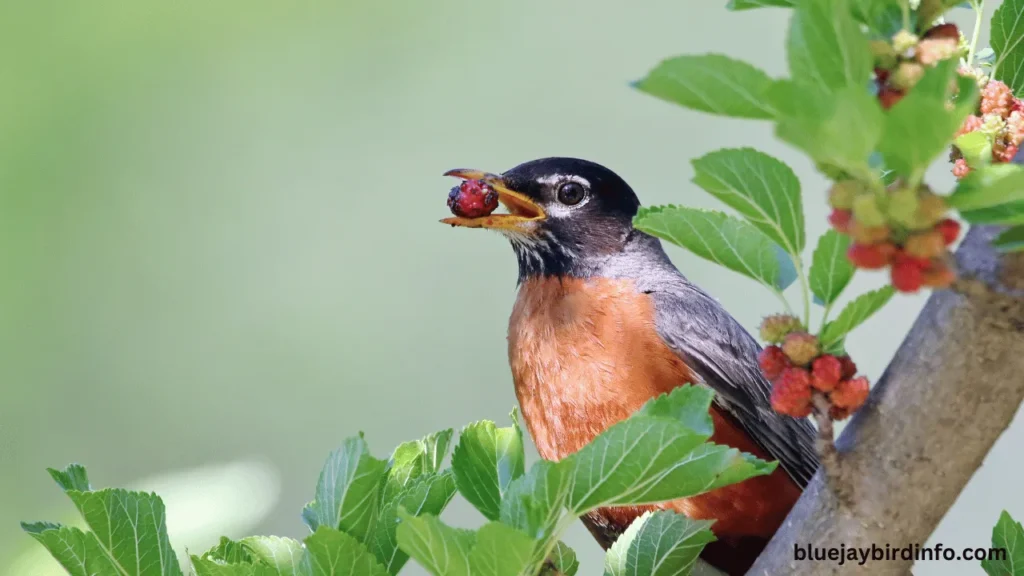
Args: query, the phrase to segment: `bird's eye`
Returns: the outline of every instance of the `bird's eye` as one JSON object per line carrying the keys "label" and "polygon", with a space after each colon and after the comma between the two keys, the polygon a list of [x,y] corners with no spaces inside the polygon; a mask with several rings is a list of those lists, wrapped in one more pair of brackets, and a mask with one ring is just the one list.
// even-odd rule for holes
{"label": "bird's eye", "polygon": [[558,189],[557,196],[558,201],[565,205],[575,205],[580,203],[583,199],[586,193],[584,188],[581,184],[571,181],[561,184]]}

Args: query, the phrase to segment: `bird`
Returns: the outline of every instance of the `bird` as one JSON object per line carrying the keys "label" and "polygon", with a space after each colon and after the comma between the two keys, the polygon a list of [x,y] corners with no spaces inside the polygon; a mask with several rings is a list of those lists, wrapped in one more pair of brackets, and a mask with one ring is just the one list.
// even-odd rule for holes
{"label": "bird", "polygon": [[449,170],[445,175],[484,183],[492,187],[508,214],[443,218],[446,225],[495,230],[509,239],[518,264],[517,291],[508,326],[508,358],[521,416],[541,458],[556,462],[578,451],[609,427],[631,415],[651,399],[688,383],[712,388],[715,396],[709,412],[715,427],[711,442],[727,445],[780,464],[772,473],[692,497],[655,505],[601,508],[583,517],[582,522],[605,551],[634,520],[649,510],[673,510],[694,519],[715,519],[711,528],[717,539],[702,551],[701,559],[731,576],[745,573],[784,520],[819,466],[814,446],[815,430],[808,420],[781,415],[770,406],[770,386],[756,360],[761,349],[756,340],[713,297],[684,276],[670,260],[659,239],[635,228],[632,222],[640,207],[638,196],[620,176],[600,164],[578,158],[552,157],[525,162],[500,174],[470,169]]}

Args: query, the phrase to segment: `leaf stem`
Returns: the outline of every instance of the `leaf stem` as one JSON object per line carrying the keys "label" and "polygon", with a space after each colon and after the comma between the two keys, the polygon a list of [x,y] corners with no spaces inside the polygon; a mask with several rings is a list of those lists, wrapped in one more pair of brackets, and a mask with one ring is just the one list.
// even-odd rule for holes
{"label": "leaf stem", "polygon": [[834,302],[826,305],[824,311],[821,322],[818,332],[819,336],[823,332],[826,325],[828,321],[829,316],[833,306]]}
{"label": "leaf stem", "polygon": [[975,21],[967,59],[967,67],[974,68],[974,60],[976,53],[976,49],[979,41],[980,33],[983,23],[983,0],[970,1],[975,12]]}
{"label": "leaf stem", "polygon": [[764,284],[779,300],[782,303],[787,314],[793,315],[793,311],[791,306],[781,291],[770,285]]}
{"label": "leaf stem", "polygon": [[809,330],[810,322],[810,309],[811,300],[808,280],[804,268],[802,258],[794,257],[795,263],[801,288],[803,303],[803,323]]}

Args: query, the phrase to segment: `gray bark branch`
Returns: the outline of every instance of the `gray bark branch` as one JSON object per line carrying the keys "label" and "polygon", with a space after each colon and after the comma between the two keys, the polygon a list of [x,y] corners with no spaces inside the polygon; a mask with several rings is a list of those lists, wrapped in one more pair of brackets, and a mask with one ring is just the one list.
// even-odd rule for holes
{"label": "gray bark branch", "polygon": [[[989,244],[998,231],[989,227],[972,227],[956,254],[960,278],[951,289],[934,292],[865,404],[837,440],[839,473],[828,483],[820,469],[793,510],[748,575],[907,574],[914,560],[872,561],[862,565],[829,561],[795,560],[795,546],[822,548],[923,545],[1005,429],[1009,426],[1024,398],[1024,253],[1000,255]],[[839,499],[836,494],[851,493],[851,499]]]}

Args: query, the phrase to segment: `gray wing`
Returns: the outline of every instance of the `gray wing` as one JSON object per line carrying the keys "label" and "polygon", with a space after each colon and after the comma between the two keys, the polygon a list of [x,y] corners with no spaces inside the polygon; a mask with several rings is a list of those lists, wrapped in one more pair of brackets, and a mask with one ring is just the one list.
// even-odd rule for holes
{"label": "gray wing", "polygon": [[818,467],[818,458],[814,448],[816,432],[809,420],[793,418],[779,414],[772,409],[769,400],[771,385],[763,376],[757,363],[757,356],[761,348],[745,329],[715,300],[679,275],[673,281],[645,290],[655,301],[656,325],[660,335],[673,351],[683,359],[702,381],[716,392],[715,403],[734,418],[744,431],[759,445],[780,462],[782,467],[801,487],[805,487]]}

